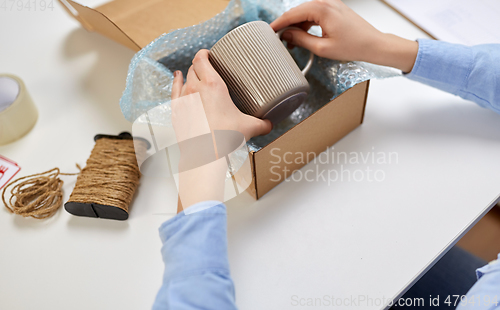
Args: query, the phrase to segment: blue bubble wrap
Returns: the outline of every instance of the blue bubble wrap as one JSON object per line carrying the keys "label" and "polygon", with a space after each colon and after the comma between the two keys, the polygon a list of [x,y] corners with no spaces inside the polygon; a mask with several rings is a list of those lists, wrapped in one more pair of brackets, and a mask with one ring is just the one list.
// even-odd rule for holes
{"label": "blue bubble wrap", "polygon": [[[201,49],[209,49],[221,38],[232,29],[244,23],[257,20],[272,21],[289,9],[308,0],[231,0],[225,10],[209,20],[194,26],[172,31],[159,37],[138,52],[133,58],[129,67],[125,89],[120,102],[122,112],[128,121],[147,121],[141,115],[156,106],[164,104],[161,119],[161,123],[165,126],[165,115],[170,113],[171,88],[173,80],[173,71],[181,70],[185,76],[195,54]],[[270,135],[250,140],[248,144],[251,150],[257,150],[264,146],[311,114],[339,94],[358,83],[369,79],[389,77],[401,74],[396,70],[361,62],[342,62],[316,57],[312,68],[307,77],[313,90],[309,96],[307,101],[287,119],[276,126]],[[305,65],[309,52],[300,48],[294,48],[291,52],[299,65]],[[310,32],[317,35],[321,33],[321,29],[315,25]],[[155,124],[155,115],[149,115],[149,121]]]}

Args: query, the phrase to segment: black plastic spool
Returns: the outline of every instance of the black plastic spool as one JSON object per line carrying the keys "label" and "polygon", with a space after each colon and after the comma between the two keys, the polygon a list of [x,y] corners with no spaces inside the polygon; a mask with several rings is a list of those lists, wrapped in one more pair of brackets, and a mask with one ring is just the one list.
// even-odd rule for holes
{"label": "black plastic spool", "polygon": [[[104,205],[93,203],[65,202],[64,206],[65,210],[71,214],[78,216],[90,217],[99,218],[119,220],[127,220],[129,215],[128,212],[116,206]],[[134,139],[129,132],[123,132],[118,135],[112,135],[98,134],[94,137],[94,141],[104,138],[120,140],[132,140]],[[145,139],[136,137],[135,139],[144,141],[147,145],[147,150],[151,147],[150,143]]]}

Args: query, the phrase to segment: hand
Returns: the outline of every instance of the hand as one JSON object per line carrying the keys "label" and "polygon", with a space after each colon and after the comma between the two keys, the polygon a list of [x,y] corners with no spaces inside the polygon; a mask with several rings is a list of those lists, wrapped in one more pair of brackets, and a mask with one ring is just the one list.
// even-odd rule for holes
{"label": "hand", "polygon": [[200,50],[196,55],[189,70],[184,85],[182,73],[179,71],[174,72],[174,79],[172,89],[172,100],[189,94],[200,93],[206,117],[208,121],[211,131],[216,130],[233,130],[241,132],[247,140],[255,136],[268,134],[272,128],[272,123],[268,120],[262,120],[252,116],[243,113],[235,106],[229,94],[227,87],[222,79],[209,62],[208,57],[208,50]]}
{"label": "hand", "polygon": [[[209,200],[224,201],[224,187],[227,168],[227,163],[224,158],[217,160],[217,153],[201,140],[194,141],[194,138],[204,138],[215,130],[227,130],[238,131],[243,134],[246,140],[255,136],[269,133],[273,127],[269,120],[262,120],[243,113],[234,105],[224,82],[209,62],[207,50],[200,50],[196,55],[186,77],[185,85],[181,71],[175,71],[172,89],[172,123],[180,150],[179,175],[179,195],[178,212],[196,203]],[[190,141],[195,143],[182,143],[182,141]],[[213,141],[209,135],[209,144]],[[200,166],[199,162],[208,163]],[[206,149],[200,149],[204,144]]]}
{"label": "hand", "polygon": [[[418,48],[417,42],[404,39],[393,35],[380,32],[339,0],[314,0],[300,5],[288,11],[271,23],[271,27],[276,31],[289,26],[297,26],[306,31],[294,30],[286,30],[282,38],[290,44],[304,47],[320,57],[345,61],[364,61],[397,68],[405,72],[410,72],[416,59]],[[322,37],[316,37],[305,32],[314,25],[321,25]]]}

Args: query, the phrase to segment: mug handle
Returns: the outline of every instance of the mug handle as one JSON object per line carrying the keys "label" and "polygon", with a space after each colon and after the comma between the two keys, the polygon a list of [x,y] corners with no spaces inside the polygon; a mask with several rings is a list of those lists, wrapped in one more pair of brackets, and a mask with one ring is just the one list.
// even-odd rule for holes
{"label": "mug handle", "polygon": [[[314,58],[314,55],[311,51],[310,54],[308,61],[306,65],[302,70],[302,74],[305,75],[308,73],[312,66]],[[286,27],[276,32],[277,37],[281,40],[281,37],[283,33],[287,30],[292,29],[304,31],[303,29],[296,27]]]}

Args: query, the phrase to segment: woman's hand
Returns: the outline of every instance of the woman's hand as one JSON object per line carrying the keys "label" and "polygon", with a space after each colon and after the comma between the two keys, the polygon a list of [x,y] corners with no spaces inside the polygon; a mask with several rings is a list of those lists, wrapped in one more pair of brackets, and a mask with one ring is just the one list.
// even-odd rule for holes
{"label": "woman's hand", "polygon": [[233,130],[241,132],[247,140],[255,136],[268,134],[272,128],[272,123],[268,120],[262,120],[252,116],[243,113],[235,106],[229,94],[227,87],[222,79],[209,62],[208,57],[208,50],[203,49],[198,52],[193,60],[192,65],[189,69],[186,79],[185,85],[182,74],[179,70],[174,73],[174,79],[172,89],[172,100],[184,96],[196,93],[199,93],[202,101],[205,114],[211,130]]}
{"label": "woman's hand", "polygon": [[217,130],[232,131],[237,131],[244,135],[246,140],[258,135],[263,135],[271,132],[272,126],[270,120],[262,120],[243,113],[236,107],[232,101],[225,83],[209,62],[207,50],[200,50],[196,55],[188,72],[185,84],[181,71],[175,71],[172,89],[172,123],[180,150],[179,173],[179,195],[178,212],[199,202],[212,200],[219,201],[224,201],[224,188],[227,166],[225,158],[218,159],[217,146],[223,149],[230,147],[231,141],[223,141],[223,145],[214,145],[212,133]]}
{"label": "woman's hand", "polygon": [[[418,43],[389,34],[385,34],[379,31],[339,0],[314,0],[300,5],[288,11],[271,23],[271,27],[276,31],[289,26],[297,26],[306,31],[294,30],[287,30],[281,37],[290,44],[303,47],[322,57],[344,61],[364,61],[397,68],[405,72],[410,72],[416,59],[418,48]],[[321,25],[322,37],[318,37],[305,33],[313,25]]]}

